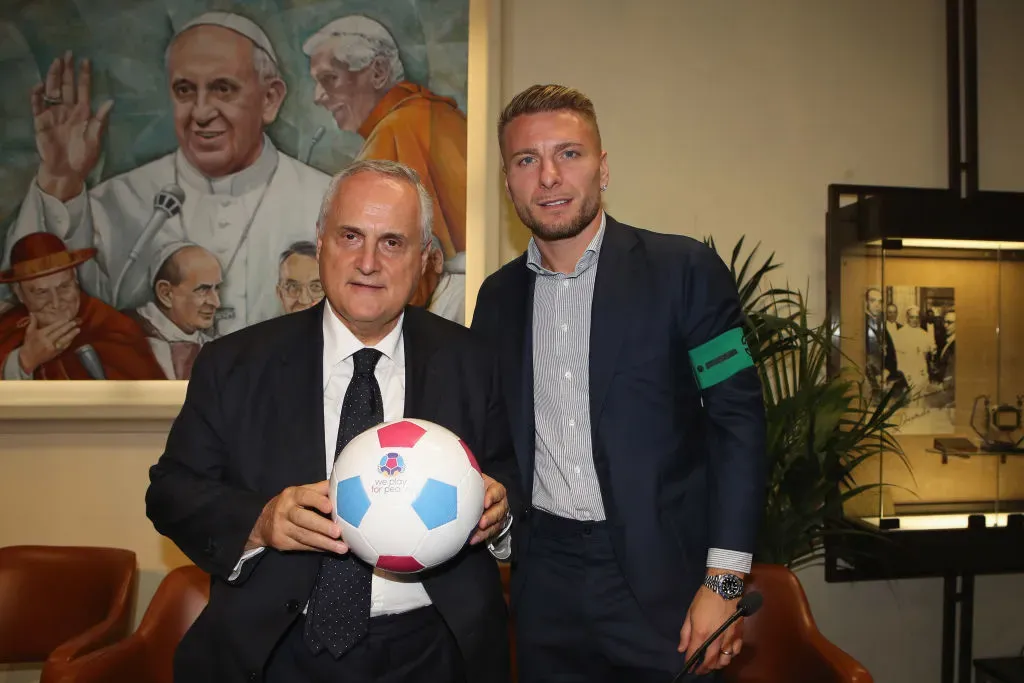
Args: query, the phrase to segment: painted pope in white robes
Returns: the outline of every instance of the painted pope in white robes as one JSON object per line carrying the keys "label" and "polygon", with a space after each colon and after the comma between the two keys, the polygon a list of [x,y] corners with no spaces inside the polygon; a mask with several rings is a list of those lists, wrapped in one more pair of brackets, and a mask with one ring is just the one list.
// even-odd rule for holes
{"label": "painted pope in white robes", "polygon": [[[151,298],[146,276],[154,254],[169,242],[186,240],[203,246],[218,258],[225,272],[215,332],[224,334],[280,314],[276,288],[277,257],[288,244],[313,236],[320,202],[331,178],[276,149],[263,129],[275,120],[287,92],[269,39],[255,23],[238,15],[214,11],[188,22],[173,38],[167,50],[167,69],[179,148],[170,154],[87,189],[84,181],[99,160],[101,137],[114,102],[107,101],[93,113],[90,106],[91,66],[83,59],[77,85],[72,54],[52,63],[45,81],[31,93],[41,164],[6,243],[10,246],[27,233],[42,231],[54,232],[72,249],[97,247],[98,257],[80,270],[82,288],[121,310],[144,306]],[[148,244],[136,244],[154,212],[154,197],[168,186],[177,186],[185,196],[179,214],[167,219]]]}

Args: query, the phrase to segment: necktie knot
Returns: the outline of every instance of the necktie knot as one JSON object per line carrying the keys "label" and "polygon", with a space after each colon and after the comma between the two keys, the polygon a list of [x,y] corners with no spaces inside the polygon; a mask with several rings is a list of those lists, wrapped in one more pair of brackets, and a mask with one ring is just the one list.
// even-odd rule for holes
{"label": "necktie knot", "polygon": [[370,348],[364,348],[353,354],[354,366],[354,373],[357,375],[372,375],[376,365],[382,355],[380,351]]}

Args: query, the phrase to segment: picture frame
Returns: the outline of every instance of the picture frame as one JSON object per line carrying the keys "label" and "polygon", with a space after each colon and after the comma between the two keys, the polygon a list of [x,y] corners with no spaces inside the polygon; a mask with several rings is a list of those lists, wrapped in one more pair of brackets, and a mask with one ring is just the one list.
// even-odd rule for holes
{"label": "picture frame", "polygon": [[[499,152],[494,125],[501,107],[501,0],[469,0],[469,22],[467,104],[467,140],[466,315],[465,325],[470,325],[477,292],[485,277],[499,266],[499,230],[502,201]],[[133,421],[172,420],[179,412],[187,391],[188,380],[120,380],[52,381],[0,381],[0,421],[82,420]]]}

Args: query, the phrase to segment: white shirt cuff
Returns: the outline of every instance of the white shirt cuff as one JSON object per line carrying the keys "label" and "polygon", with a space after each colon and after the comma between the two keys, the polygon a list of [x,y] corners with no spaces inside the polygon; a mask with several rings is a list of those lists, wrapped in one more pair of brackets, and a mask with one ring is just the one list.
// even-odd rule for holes
{"label": "white shirt cuff", "polygon": [[21,368],[20,361],[20,346],[9,353],[3,365],[2,376],[4,380],[31,380],[33,376],[24,374]]}
{"label": "white shirt cuff", "polygon": [[87,207],[87,200],[85,187],[78,195],[66,202],[62,202],[58,199],[46,193],[35,183],[42,200],[43,218],[45,225],[45,230],[66,240],[70,238],[73,231],[82,221]]}
{"label": "white shirt cuff", "polygon": [[259,547],[246,551],[245,551],[236,565],[231,575],[228,577],[228,581],[232,582],[236,580],[240,574],[243,564],[249,559],[253,558],[265,549],[264,547]]}
{"label": "white shirt cuff", "polygon": [[710,568],[728,570],[738,572],[744,574],[749,574],[752,565],[753,555],[750,553],[714,548],[709,548],[706,567]]}

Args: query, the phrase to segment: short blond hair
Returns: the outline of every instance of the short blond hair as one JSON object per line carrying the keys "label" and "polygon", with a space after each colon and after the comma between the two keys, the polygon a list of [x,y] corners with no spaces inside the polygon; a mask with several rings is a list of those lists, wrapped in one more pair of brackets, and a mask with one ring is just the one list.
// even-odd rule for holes
{"label": "short blond hair", "polygon": [[571,87],[555,84],[536,84],[515,95],[500,114],[497,128],[499,143],[503,150],[503,132],[509,123],[520,116],[544,112],[569,111],[575,112],[588,121],[594,128],[600,144],[600,135],[595,108],[592,102],[585,94]]}

